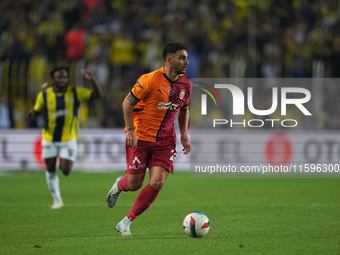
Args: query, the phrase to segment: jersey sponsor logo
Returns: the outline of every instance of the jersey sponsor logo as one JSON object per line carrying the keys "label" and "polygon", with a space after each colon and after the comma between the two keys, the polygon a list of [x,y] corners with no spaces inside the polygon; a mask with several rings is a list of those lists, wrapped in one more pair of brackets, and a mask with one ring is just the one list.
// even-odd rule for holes
{"label": "jersey sponsor logo", "polygon": [[65,116],[69,114],[69,110],[67,109],[62,109],[64,110],[52,111],[51,114],[52,116],[57,117]]}
{"label": "jersey sponsor logo", "polygon": [[161,102],[158,105],[158,109],[165,109],[176,110],[178,108],[179,104],[177,104],[170,102],[167,103]]}
{"label": "jersey sponsor logo", "polygon": [[135,158],[133,160],[131,165],[129,165],[129,169],[136,169],[145,168],[146,164],[147,163],[141,163],[141,162],[136,155]]}
{"label": "jersey sponsor logo", "polygon": [[132,162],[132,164],[135,164],[137,161],[140,165],[141,162],[136,155],[134,159]]}

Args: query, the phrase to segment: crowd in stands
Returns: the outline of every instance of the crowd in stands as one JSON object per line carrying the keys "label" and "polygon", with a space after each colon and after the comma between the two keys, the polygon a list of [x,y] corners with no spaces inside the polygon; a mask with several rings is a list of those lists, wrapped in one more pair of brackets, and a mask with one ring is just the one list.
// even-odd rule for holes
{"label": "crowd in stands", "polygon": [[[186,75],[190,77],[314,77],[313,62],[322,61],[324,67],[322,77],[340,77],[340,0],[263,0],[259,1],[247,0],[200,0],[196,1],[164,0],[153,1],[145,0],[1,0],[0,5],[0,63],[10,60],[26,61],[27,65],[25,78],[28,94],[34,98],[41,85],[48,78],[49,67],[59,63],[80,62],[95,73],[106,95],[102,105],[103,112],[99,125],[105,127],[121,127],[123,123],[121,111],[121,102],[141,74],[159,68],[163,63],[161,56],[162,46],[171,41],[179,41],[186,45],[189,51],[190,65]],[[330,117],[338,115],[335,107],[328,107]],[[333,88],[332,93],[339,94],[339,88]],[[328,128],[340,127],[332,123]],[[2,72],[2,78],[7,73]]]}

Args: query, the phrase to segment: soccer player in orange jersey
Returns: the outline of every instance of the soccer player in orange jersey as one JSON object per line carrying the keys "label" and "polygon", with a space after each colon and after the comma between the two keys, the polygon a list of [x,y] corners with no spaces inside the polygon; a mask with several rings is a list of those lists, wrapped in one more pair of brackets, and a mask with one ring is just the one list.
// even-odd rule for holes
{"label": "soccer player in orange jersey", "polygon": [[108,193],[106,201],[109,207],[114,207],[123,191],[135,191],[142,187],[145,176],[146,169],[149,168],[150,180],[148,185],[139,193],[134,204],[124,219],[118,223],[116,228],[121,234],[126,236],[131,235],[130,229],[130,225],[136,217],[143,213],[154,201],[164,185],[169,172],[173,173],[174,169],[173,165],[176,154],[176,135],[174,127],[174,123],[178,111],[178,118],[184,155],[186,155],[192,150],[187,133],[189,116],[189,111],[188,107],[192,85],[190,81],[184,74],[189,63],[187,50],[181,43],[171,43],[163,48],[163,57],[165,61],[165,66],[150,73],[145,74],[140,77],[129,94],[127,95],[122,104],[126,129],[126,158],[127,166],[126,175],[117,179],[111,189]]}

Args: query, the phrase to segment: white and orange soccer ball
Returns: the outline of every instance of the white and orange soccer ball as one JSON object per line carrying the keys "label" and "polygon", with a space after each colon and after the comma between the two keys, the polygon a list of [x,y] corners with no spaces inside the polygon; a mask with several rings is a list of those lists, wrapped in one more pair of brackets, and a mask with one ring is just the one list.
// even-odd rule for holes
{"label": "white and orange soccer ball", "polygon": [[210,227],[210,223],[208,218],[204,213],[198,212],[192,212],[187,215],[184,220],[183,223],[184,232],[188,235],[192,237],[202,237],[206,235],[209,231]]}

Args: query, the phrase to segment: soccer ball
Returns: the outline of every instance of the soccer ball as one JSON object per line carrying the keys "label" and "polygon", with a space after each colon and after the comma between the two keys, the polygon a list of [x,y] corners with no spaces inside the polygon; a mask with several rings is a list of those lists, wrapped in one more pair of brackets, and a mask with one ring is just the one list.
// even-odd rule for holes
{"label": "soccer ball", "polygon": [[188,235],[192,237],[201,237],[205,236],[208,232],[210,228],[210,223],[208,218],[204,213],[198,212],[192,212],[187,215],[184,220],[183,223],[184,232]]}

